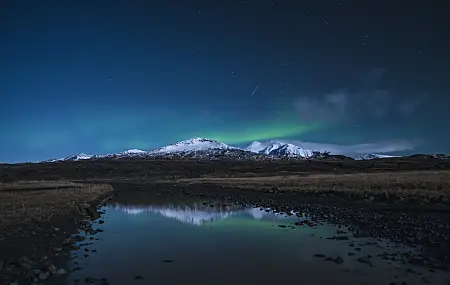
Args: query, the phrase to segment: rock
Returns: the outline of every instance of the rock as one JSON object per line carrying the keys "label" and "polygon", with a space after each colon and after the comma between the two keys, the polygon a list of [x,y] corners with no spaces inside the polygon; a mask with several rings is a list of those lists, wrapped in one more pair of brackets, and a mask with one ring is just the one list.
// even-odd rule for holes
{"label": "rock", "polygon": [[87,277],[85,279],[85,283],[90,284],[92,284],[96,282],[96,279],[95,278]]}
{"label": "rock", "polygon": [[422,265],[424,262],[422,258],[418,256],[413,256],[415,257],[411,257],[409,260],[409,263],[417,265]]}
{"label": "rock", "polygon": [[75,237],[74,235],[74,240],[77,241],[84,241],[86,238],[83,236],[76,235]]}
{"label": "rock", "polygon": [[345,261],[344,260],[341,256],[338,255],[334,260],[335,263],[337,264],[341,264]]}
{"label": "rock", "polygon": [[62,247],[55,247],[54,250],[55,251],[57,252],[62,251]]}
{"label": "rock", "polygon": [[372,263],[369,257],[370,256],[363,256],[365,257],[361,257],[357,259],[358,261],[358,262],[372,265]]}
{"label": "rock", "polygon": [[45,272],[41,271],[38,275],[38,279],[40,280],[44,280],[48,278],[49,274],[49,272]]}
{"label": "rock", "polygon": [[99,220],[98,223],[100,224],[104,224],[104,221],[103,220]]}
{"label": "rock", "polygon": [[138,275],[133,278],[135,280],[141,280],[144,278],[142,276]]}
{"label": "rock", "polygon": [[61,268],[62,269],[59,269],[57,270],[55,275],[65,275],[67,273],[66,270],[65,270]]}
{"label": "rock", "polygon": [[327,256],[324,254],[314,254],[314,257],[323,258]]}
{"label": "rock", "polygon": [[52,264],[47,267],[47,268],[49,272],[53,275],[56,274],[57,270],[56,266],[53,264]]}
{"label": "rock", "polygon": [[280,228],[286,228],[286,225],[279,225]]}
{"label": "rock", "polygon": [[32,269],[34,266],[34,262],[27,257],[25,256],[20,258],[19,262],[22,268],[28,269]]}
{"label": "rock", "polygon": [[167,263],[171,263],[174,261],[172,260],[163,260],[163,262]]}
{"label": "rock", "polygon": [[334,239],[339,240],[349,240],[349,237],[347,236],[335,236]]}

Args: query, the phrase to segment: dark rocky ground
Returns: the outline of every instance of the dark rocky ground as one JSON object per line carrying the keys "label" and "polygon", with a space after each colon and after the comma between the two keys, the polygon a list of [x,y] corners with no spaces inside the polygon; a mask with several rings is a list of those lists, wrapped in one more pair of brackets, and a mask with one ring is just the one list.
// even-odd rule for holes
{"label": "dark rocky ground", "polygon": [[321,173],[333,173],[337,174],[352,173],[379,173],[388,172],[434,170],[450,170],[450,160],[416,157],[377,159],[364,161],[348,160],[337,161],[317,160],[275,161],[253,161],[219,160],[206,161],[192,160],[145,160],[141,159],[127,160],[101,160],[46,163],[0,164],[0,182],[11,182],[21,180],[57,180],[61,179],[70,180],[101,180],[122,181],[127,180],[152,181],[156,179],[194,178],[203,177],[234,177],[283,175]]}
{"label": "dark rocky ground", "polygon": [[[110,199],[109,195],[108,197],[100,197],[88,204],[79,205],[85,209],[79,212],[68,213],[45,222],[36,222],[25,227],[14,227],[10,230],[6,232],[2,232],[0,236],[0,284],[9,284],[13,285],[20,284],[40,284],[45,281],[48,284],[65,284],[64,279],[67,273],[67,265],[70,255],[70,251],[78,248],[75,243],[78,239],[71,236],[75,233],[80,232],[96,233],[92,226],[90,221],[100,218],[100,214],[96,209],[103,204],[105,200]],[[80,236],[79,240],[84,239]]]}

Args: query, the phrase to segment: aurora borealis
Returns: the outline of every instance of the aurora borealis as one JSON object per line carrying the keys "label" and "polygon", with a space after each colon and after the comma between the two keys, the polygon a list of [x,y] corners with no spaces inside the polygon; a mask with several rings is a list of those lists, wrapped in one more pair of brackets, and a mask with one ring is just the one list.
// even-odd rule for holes
{"label": "aurora borealis", "polygon": [[449,105],[450,43],[445,38],[446,19],[438,1],[420,5],[404,1],[369,1],[362,3],[347,1],[319,3],[315,1],[233,1],[64,1],[6,0],[2,5],[0,59],[0,162],[34,161],[80,153],[110,153],[132,148],[149,149],[197,136],[210,138],[234,145],[243,145],[256,140],[281,140],[323,144],[333,147],[358,145],[374,146],[374,150],[387,149],[394,153],[411,152],[450,152],[450,135],[444,131],[450,118]]}

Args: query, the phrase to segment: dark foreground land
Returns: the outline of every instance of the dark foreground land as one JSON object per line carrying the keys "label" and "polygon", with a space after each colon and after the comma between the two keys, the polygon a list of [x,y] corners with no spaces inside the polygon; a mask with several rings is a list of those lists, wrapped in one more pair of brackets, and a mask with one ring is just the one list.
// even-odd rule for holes
{"label": "dark foreground land", "polygon": [[419,256],[401,256],[406,263],[420,264],[432,270],[449,270],[450,259],[450,161],[427,158],[404,158],[363,161],[301,161],[297,162],[237,161],[212,161],[172,160],[142,161],[138,160],[116,161],[88,161],[34,164],[0,165],[0,284],[18,281],[35,282],[47,282],[50,275],[66,275],[63,265],[58,272],[59,259],[67,255],[70,250],[77,249],[76,238],[71,235],[78,231],[96,233],[87,219],[97,219],[99,215],[95,208],[113,195],[120,197],[122,201],[139,197],[140,201],[159,199],[213,198],[227,204],[248,204],[270,208],[274,211],[288,213],[293,210],[309,213],[316,223],[325,222],[352,226],[355,236],[386,237],[422,249],[423,254]]}

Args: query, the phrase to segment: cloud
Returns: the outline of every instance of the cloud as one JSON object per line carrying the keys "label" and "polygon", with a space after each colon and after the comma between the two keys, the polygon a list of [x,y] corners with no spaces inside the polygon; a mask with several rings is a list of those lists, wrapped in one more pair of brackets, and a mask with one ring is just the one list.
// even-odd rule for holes
{"label": "cloud", "polygon": [[369,153],[376,153],[380,154],[401,152],[406,151],[410,151],[414,150],[421,144],[421,140],[406,140],[401,139],[397,140],[390,140],[348,145],[336,144],[323,143],[307,142],[296,140],[281,140],[276,142],[286,143],[290,143],[305,149],[317,150],[321,150],[328,151],[333,154],[339,154],[351,156]]}
{"label": "cloud", "polygon": [[412,98],[412,99],[401,102],[397,105],[398,111],[400,114],[405,116],[413,114],[420,106],[422,102],[421,98]]}
{"label": "cloud", "polygon": [[324,95],[312,96],[310,95],[297,97],[294,101],[294,107],[298,114],[301,121],[307,123],[313,122],[328,123],[339,123],[345,121],[368,119],[378,120],[390,116],[407,116],[413,114],[419,107],[423,100],[419,97],[415,97],[404,99],[387,90],[379,89],[361,91],[353,93],[344,89],[340,89]]}
{"label": "cloud", "polygon": [[342,90],[338,90],[328,94],[321,98],[309,96],[297,97],[299,98],[295,99],[294,105],[299,115],[302,122],[326,122],[326,123],[337,120],[341,118],[345,117],[345,113],[348,106],[348,93]]}
{"label": "cloud", "polygon": [[369,119],[377,120],[389,117],[391,119],[396,116],[402,117],[412,115],[425,101],[423,96],[400,94],[381,87],[382,81],[387,75],[387,70],[383,68],[374,68],[362,73],[360,78],[355,85],[359,82],[362,86],[358,90],[340,89],[324,94],[302,94],[294,99],[293,105],[299,116],[302,122],[337,123],[354,120]]}

